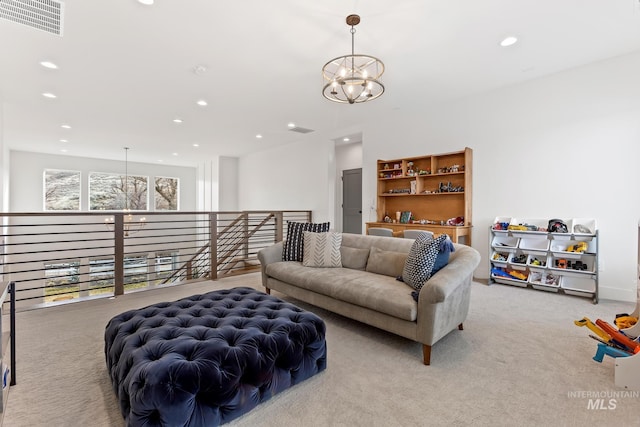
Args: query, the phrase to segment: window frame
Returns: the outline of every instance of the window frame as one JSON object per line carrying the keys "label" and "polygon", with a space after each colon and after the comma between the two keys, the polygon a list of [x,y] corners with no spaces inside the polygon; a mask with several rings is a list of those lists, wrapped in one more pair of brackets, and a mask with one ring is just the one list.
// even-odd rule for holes
{"label": "window frame", "polygon": [[[43,178],[43,203],[42,207],[44,212],[67,212],[69,211],[74,212],[78,212],[82,210],[82,172],[77,170],[60,169],[52,168],[47,168],[43,170],[42,180]],[[47,195],[48,191],[47,190],[47,172],[66,172],[78,175],[78,185],[77,194],[78,196],[77,209],[74,208],[70,209],[52,209],[47,207],[48,198]]]}

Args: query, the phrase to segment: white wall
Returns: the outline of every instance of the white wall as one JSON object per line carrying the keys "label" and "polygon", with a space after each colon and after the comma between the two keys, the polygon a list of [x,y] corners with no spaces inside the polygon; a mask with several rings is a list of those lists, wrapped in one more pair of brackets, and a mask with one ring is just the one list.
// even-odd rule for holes
{"label": "white wall", "polygon": [[237,211],[239,206],[238,195],[238,157],[225,157],[221,156],[219,159],[219,180],[220,184],[219,193],[219,203],[218,210],[223,211]]}
{"label": "white wall", "polygon": [[[18,151],[9,151],[10,161],[9,211],[14,212],[43,212],[43,174],[45,169],[75,170],[81,172],[81,211],[88,211],[88,173],[96,172],[124,173],[124,161],[118,161]],[[133,175],[172,177],[179,178],[180,210],[185,211],[191,211],[196,210],[196,168],[128,162],[128,174]],[[150,196],[149,207],[153,207],[153,192],[149,192]]]}
{"label": "white wall", "polygon": [[218,207],[219,181],[218,182],[219,172],[219,158],[217,157],[200,163],[197,168],[197,183],[196,187],[197,197],[197,209],[201,211],[217,211]]}
{"label": "white wall", "polygon": [[8,151],[4,144],[4,104],[2,96],[0,94],[0,211],[7,211],[9,203],[8,200],[9,172],[9,160]]}
{"label": "white wall", "polygon": [[[335,229],[339,231],[343,230],[342,212],[343,193],[342,176],[344,171],[346,170],[362,168],[362,142],[354,142],[356,143],[340,144],[336,144],[335,148],[336,168],[335,208]],[[363,213],[366,213],[366,209],[363,205]]]}
{"label": "white wall", "polygon": [[[637,224],[640,213],[640,173],[637,168],[640,157],[640,86],[636,83],[640,70],[640,52],[583,67],[443,105],[437,109],[420,111],[391,110],[386,120],[363,124],[363,208],[376,201],[376,160],[454,151],[470,146],[474,151],[473,178],[473,246],[482,254],[482,262],[475,275],[480,278],[488,277],[488,229],[496,216],[547,218],[593,217],[597,219],[600,232],[600,298],[636,301]],[[322,204],[333,197],[313,197],[318,193],[335,191],[322,173],[313,173],[310,165],[318,172],[333,162],[330,153],[310,144],[283,148],[253,154],[240,160],[241,181],[240,192],[244,201],[255,201],[257,206],[268,205],[276,209],[295,207],[323,211]],[[291,179],[290,172],[305,174],[304,186],[298,179]],[[305,169],[296,166],[305,163]]]}
{"label": "white wall", "polygon": [[253,153],[239,158],[239,209],[244,210],[312,210],[313,221],[329,221],[335,225],[334,195],[335,181],[335,153],[333,141],[322,135],[313,133],[301,137],[300,141],[270,150]]}

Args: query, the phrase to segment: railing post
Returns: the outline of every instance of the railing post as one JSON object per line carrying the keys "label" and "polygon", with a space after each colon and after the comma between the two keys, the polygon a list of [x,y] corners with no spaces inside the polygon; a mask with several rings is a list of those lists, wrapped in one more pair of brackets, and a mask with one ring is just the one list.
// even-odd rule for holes
{"label": "railing post", "polygon": [[275,221],[275,229],[274,244],[283,240],[283,213],[282,211],[278,211],[274,213]]}
{"label": "railing post", "polygon": [[186,276],[187,280],[189,280],[193,279],[192,266],[192,262],[190,261],[188,261],[186,267]]}
{"label": "railing post", "polygon": [[114,295],[116,296],[124,294],[124,217],[123,213],[115,213],[114,216]]}
{"label": "railing post", "polygon": [[12,386],[16,385],[16,339],[16,295],[15,282],[9,282],[10,302],[11,305],[10,310],[10,358],[11,358],[10,362],[11,376],[10,385]]}
{"label": "railing post", "polygon": [[209,262],[210,268],[210,278],[213,280],[217,279],[218,274],[217,267],[217,247],[218,249],[217,240],[217,212],[210,212],[209,216],[210,218],[210,240],[209,249],[210,257]]}
{"label": "railing post", "polygon": [[245,211],[243,214],[243,236],[242,240],[243,252],[243,261],[247,260],[249,256],[249,213]]}

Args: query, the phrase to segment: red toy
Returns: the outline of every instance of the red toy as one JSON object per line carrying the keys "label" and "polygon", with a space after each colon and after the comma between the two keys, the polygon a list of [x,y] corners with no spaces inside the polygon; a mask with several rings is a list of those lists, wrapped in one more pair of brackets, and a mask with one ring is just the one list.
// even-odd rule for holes
{"label": "red toy", "polygon": [[609,335],[610,335],[613,340],[622,345],[626,347],[632,352],[636,354],[640,353],[640,344],[632,340],[605,321],[597,318],[596,324]]}

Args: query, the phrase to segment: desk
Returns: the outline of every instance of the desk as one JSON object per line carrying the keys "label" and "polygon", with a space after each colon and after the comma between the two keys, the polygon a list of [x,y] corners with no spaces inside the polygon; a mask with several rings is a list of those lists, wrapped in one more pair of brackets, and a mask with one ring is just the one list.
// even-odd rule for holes
{"label": "desk", "polygon": [[[366,222],[367,234],[369,227],[382,227],[392,229],[395,235],[393,236],[402,237],[404,229],[418,229],[430,231],[437,235],[438,234],[448,234],[453,242],[471,246],[471,230],[472,226],[455,226],[443,225],[421,224],[374,222]],[[460,241],[460,237],[464,237],[464,242]]]}

